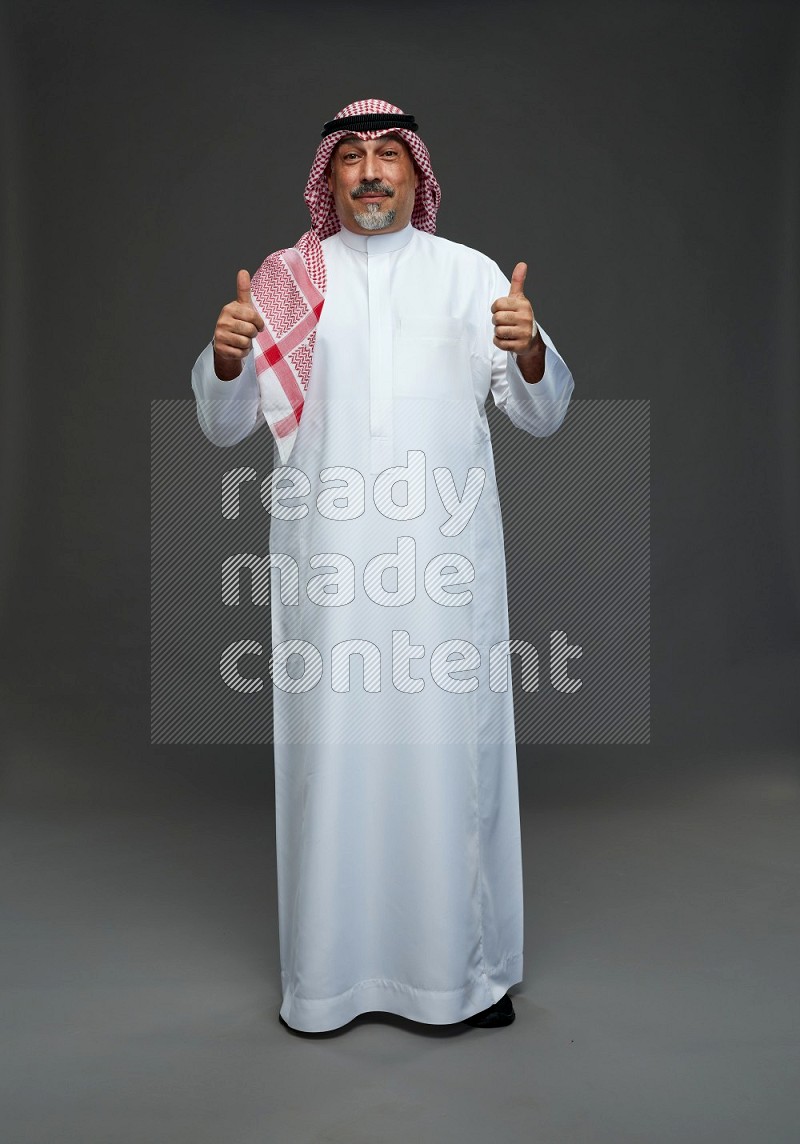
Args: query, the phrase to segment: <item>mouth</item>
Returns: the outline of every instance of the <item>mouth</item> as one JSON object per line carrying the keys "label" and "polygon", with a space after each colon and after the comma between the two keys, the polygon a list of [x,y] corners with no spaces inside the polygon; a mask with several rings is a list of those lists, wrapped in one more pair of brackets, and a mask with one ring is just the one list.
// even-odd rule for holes
{"label": "mouth", "polygon": [[393,192],[383,192],[371,191],[369,192],[356,193],[352,197],[358,201],[363,201],[368,203],[373,202],[380,202],[393,196]]}

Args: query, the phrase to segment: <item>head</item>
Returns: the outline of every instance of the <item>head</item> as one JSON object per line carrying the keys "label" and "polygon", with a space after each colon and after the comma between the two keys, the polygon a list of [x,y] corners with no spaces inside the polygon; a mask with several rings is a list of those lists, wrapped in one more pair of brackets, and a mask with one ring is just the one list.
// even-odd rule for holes
{"label": "head", "polygon": [[[326,125],[312,165],[304,196],[311,214],[314,231],[321,240],[333,234],[343,227],[358,234],[384,233],[403,229],[409,222],[418,229],[434,234],[441,191],[432,170],[428,151],[419,136],[414,118],[395,106],[381,100],[370,99],[355,102],[344,108]],[[342,129],[336,126],[339,120],[343,121]]]}
{"label": "head", "polygon": [[393,232],[403,229],[411,220],[419,177],[408,147],[397,135],[387,134],[374,139],[362,139],[355,135],[347,136],[336,145],[327,173],[327,186],[333,197],[337,215],[343,228],[356,233]]}

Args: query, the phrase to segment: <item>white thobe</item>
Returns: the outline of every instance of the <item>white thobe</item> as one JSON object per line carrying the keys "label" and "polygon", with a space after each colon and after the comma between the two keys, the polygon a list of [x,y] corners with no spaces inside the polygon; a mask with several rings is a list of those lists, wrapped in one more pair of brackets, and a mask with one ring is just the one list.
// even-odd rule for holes
{"label": "white thobe", "polygon": [[[524,381],[513,355],[494,347],[491,302],[508,293],[509,281],[492,260],[472,249],[408,228],[397,233],[362,236],[343,230],[323,242],[328,281],[306,400],[293,450],[280,474],[293,479],[275,492],[282,506],[271,521],[270,552],[290,554],[299,569],[299,594],[282,599],[274,570],[271,599],[273,650],[283,648],[283,684],[273,688],[279,929],[284,1021],[300,1031],[337,1029],[362,1012],[385,1011],[430,1024],[455,1023],[491,1005],[523,977],[523,889],[517,769],[511,689],[490,689],[491,647],[509,639],[504,546],[491,443],[484,405],[488,392],[516,426],[537,437],[553,433],[563,421],[575,383],[545,330],[546,373],[535,385]],[[230,445],[263,424],[252,354],[233,383],[216,379],[210,345],[199,357],[191,377],[201,426],[211,441]],[[291,646],[318,649],[319,661],[287,657]],[[335,646],[351,639],[363,655],[335,658]],[[384,571],[370,560],[393,552],[398,572]],[[473,506],[466,523],[453,496]],[[410,480],[388,491],[392,476]]]}

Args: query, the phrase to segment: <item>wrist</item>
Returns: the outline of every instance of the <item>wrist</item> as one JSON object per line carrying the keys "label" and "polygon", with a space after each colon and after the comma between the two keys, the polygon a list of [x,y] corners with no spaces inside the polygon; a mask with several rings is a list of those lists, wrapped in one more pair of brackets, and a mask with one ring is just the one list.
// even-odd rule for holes
{"label": "wrist", "polygon": [[218,352],[215,345],[215,338],[212,337],[212,346],[214,373],[219,380],[227,382],[235,380],[242,372],[242,363],[240,360],[221,356]]}
{"label": "wrist", "polygon": [[545,353],[546,347],[542,338],[536,337],[537,345],[526,354],[516,354],[517,367],[524,380],[530,384],[536,384],[544,377],[546,358]]}

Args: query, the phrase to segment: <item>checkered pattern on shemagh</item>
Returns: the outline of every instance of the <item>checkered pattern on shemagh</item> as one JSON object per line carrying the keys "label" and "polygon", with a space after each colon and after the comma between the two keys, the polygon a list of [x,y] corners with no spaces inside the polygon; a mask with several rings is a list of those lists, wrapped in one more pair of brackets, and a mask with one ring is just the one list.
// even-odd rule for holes
{"label": "checkered pattern on shemagh", "polygon": [[[369,131],[335,130],[320,141],[303,196],[312,217],[312,229],[304,233],[295,245],[269,255],[252,278],[251,297],[264,322],[264,328],[254,340],[253,349],[262,412],[277,443],[282,465],[287,462],[295,442],[311,372],[316,327],[323,307],[326,288],[326,273],[321,241],[341,229],[325,173],[332,153],[340,139],[351,135],[368,141],[391,132],[405,141],[415,161],[419,176],[411,222],[415,228],[434,234],[441,190],[432,170],[428,150],[416,132],[402,128],[383,128]],[[337,113],[336,119],[367,113],[405,114],[400,108],[381,100],[369,99],[354,102]]]}

